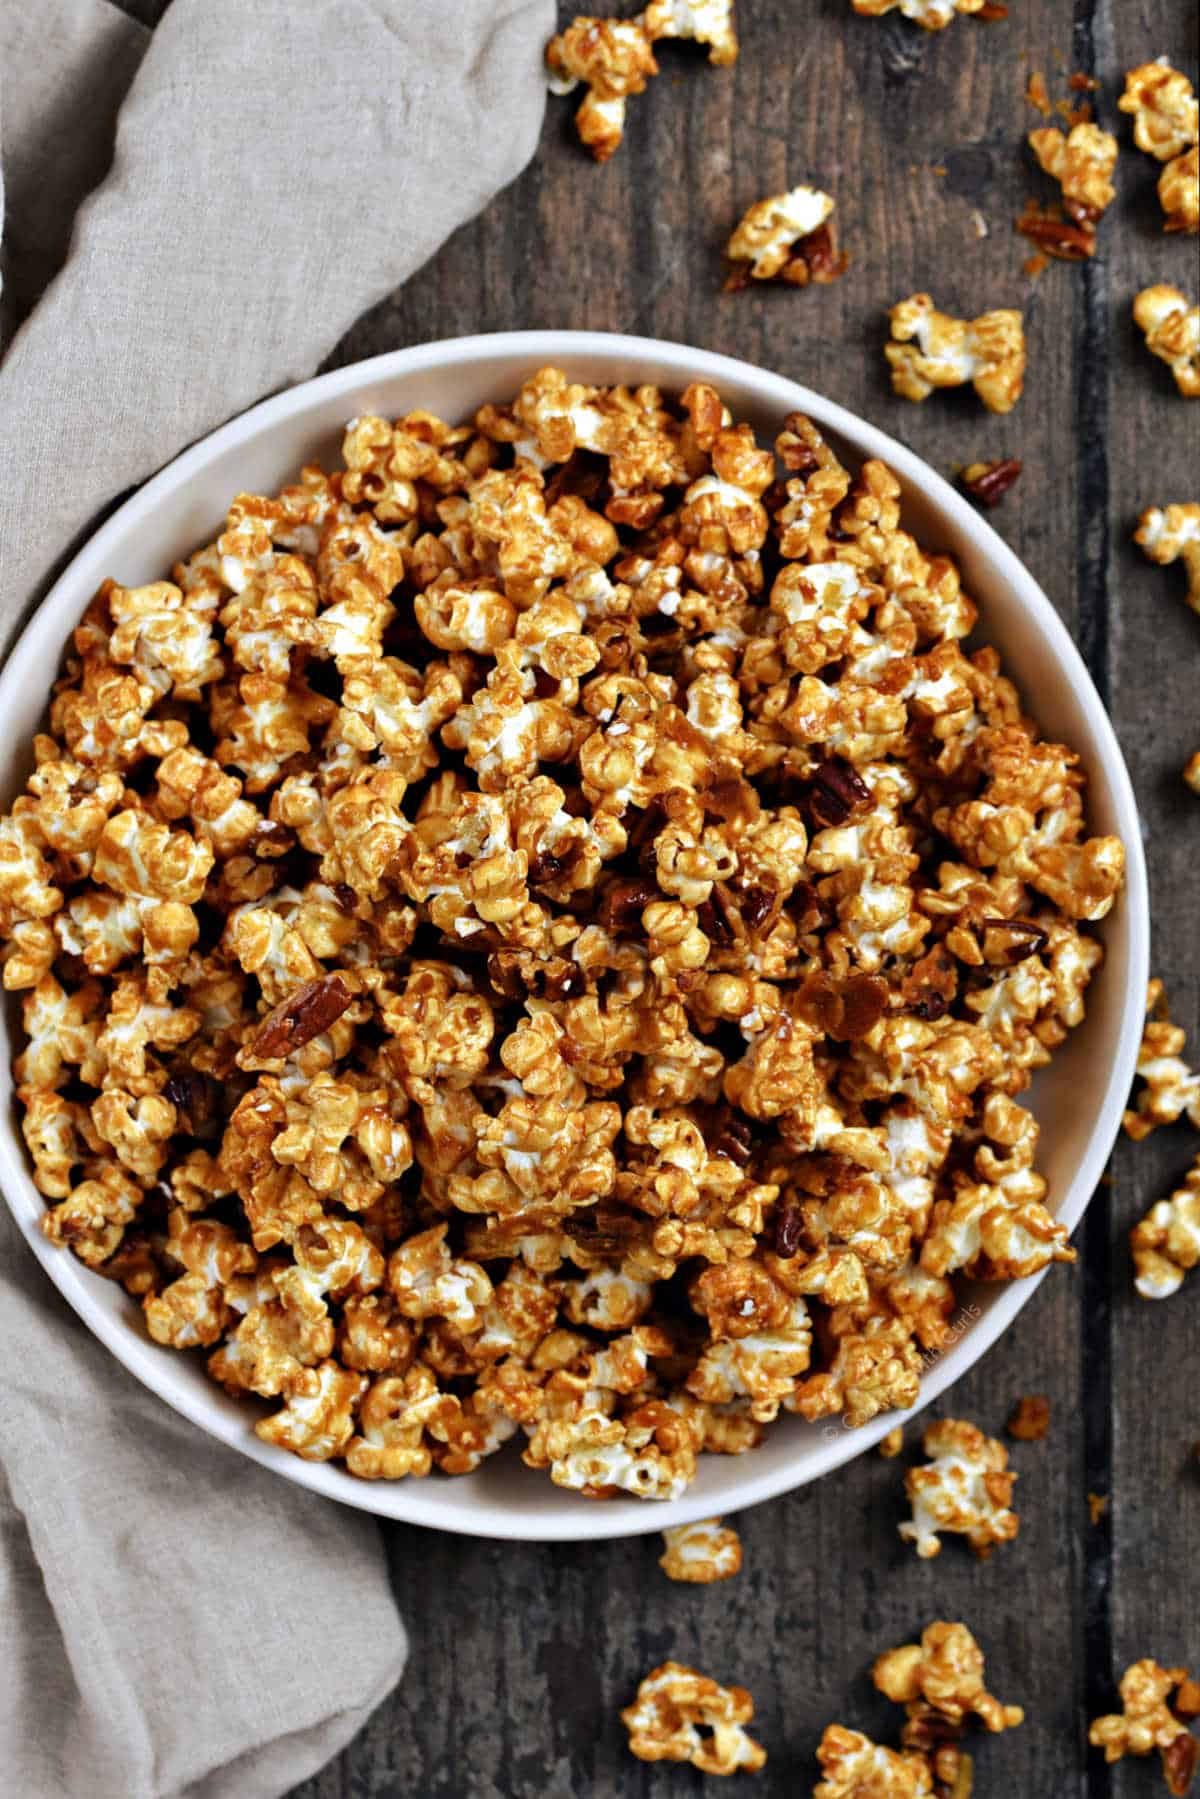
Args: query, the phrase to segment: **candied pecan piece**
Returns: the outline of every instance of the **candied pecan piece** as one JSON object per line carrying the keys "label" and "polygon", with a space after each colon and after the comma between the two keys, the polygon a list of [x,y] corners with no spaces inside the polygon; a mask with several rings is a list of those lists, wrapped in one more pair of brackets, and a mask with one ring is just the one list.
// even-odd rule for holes
{"label": "candied pecan piece", "polygon": [[877,975],[855,974],[842,979],[835,978],[826,970],[817,970],[805,977],[798,990],[797,1002],[804,1020],[836,1041],[851,1042],[867,1036],[887,1009],[888,995],[887,983]]}
{"label": "candied pecan piece", "polygon": [[773,1223],[773,1246],[775,1254],[782,1260],[793,1259],[799,1249],[803,1223],[803,1215],[800,1207],[793,1202],[781,1202],[775,1213]]}
{"label": "candied pecan piece", "polygon": [[1020,940],[1006,951],[1005,960],[1009,966],[1015,966],[1044,950],[1049,940],[1047,931],[1033,921],[1019,918],[1007,919],[996,917],[986,917],[981,921],[984,929],[1011,933]]}
{"label": "candied pecan piece", "polygon": [[871,792],[857,772],[850,764],[838,758],[826,758],[819,763],[813,773],[814,790],[811,801],[813,815],[822,826],[838,828],[871,803]]}
{"label": "candied pecan piece", "polygon": [[1023,465],[1018,458],[973,463],[964,468],[961,479],[965,491],[980,504],[990,508],[997,506],[1021,475]]}
{"label": "candied pecan piece", "polygon": [[1059,216],[1054,209],[1044,209],[1035,201],[1029,199],[1014,228],[1035,244],[1042,253],[1056,259],[1075,262],[1089,259],[1094,255],[1096,240],[1094,223],[1085,220],[1081,223],[1071,223]]}
{"label": "candied pecan piece", "polygon": [[281,1002],[267,1016],[250,1045],[254,1059],[269,1060],[282,1059],[329,1029],[349,1006],[355,995],[345,975],[334,973],[307,982]]}

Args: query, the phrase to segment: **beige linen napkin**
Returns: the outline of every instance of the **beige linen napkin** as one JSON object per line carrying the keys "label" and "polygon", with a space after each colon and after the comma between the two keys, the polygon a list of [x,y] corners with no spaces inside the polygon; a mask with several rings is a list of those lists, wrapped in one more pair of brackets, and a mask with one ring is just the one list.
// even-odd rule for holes
{"label": "beige linen napkin", "polygon": [[[0,638],[6,644],[65,552],[104,506],[198,436],[268,392],[309,374],[357,315],[397,285],[525,164],[543,113],[540,51],[553,26],[550,0],[175,0],[152,39],[99,0],[0,0],[0,149],[7,180],[4,317],[21,323],[0,366]],[[406,1651],[375,1523],[307,1495],[205,1437],[148,1394],[87,1334],[44,1278],[0,1205],[0,1790],[27,1799],[248,1799],[281,1793],[335,1755],[401,1673]]]}

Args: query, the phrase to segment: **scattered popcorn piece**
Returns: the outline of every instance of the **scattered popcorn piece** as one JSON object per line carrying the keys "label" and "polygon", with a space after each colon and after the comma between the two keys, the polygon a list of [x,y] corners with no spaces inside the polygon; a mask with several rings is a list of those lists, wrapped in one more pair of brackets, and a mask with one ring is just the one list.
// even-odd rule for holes
{"label": "scattered popcorn piece", "polygon": [[1164,162],[1172,161],[1200,139],[1200,109],[1190,81],[1172,66],[1165,56],[1126,72],[1124,92],[1118,102],[1120,111],[1134,116],[1134,141],[1138,148]]}
{"label": "scattered popcorn piece", "polygon": [[767,1753],[747,1735],[744,1727],[753,1719],[754,1703],[744,1687],[727,1688],[681,1664],[668,1660],[640,1682],[636,1701],[622,1711],[621,1717],[629,1733],[631,1751],[639,1760],[689,1762],[703,1773],[728,1776],[740,1770],[754,1772],[764,1767]]}
{"label": "scattered popcorn piece", "polygon": [[682,1582],[707,1584],[727,1579],[739,1573],[742,1563],[742,1548],[737,1532],[731,1528],[722,1526],[720,1519],[715,1518],[668,1529],[663,1532],[666,1549],[658,1562],[670,1579]]}
{"label": "scattered popcorn piece", "polygon": [[1130,1241],[1136,1273],[1136,1286],[1139,1294],[1145,1299],[1163,1299],[1178,1291],[1185,1273],[1200,1264],[1200,1161],[1199,1157],[1179,1188],[1167,1199],[1157,1202],[1131,1232]]}
{"label": "scattered popcorn piece", "polygon": [[1127,1134],[1139,1142],[1163,1124],[1172,1124],[1184,1115],[1200,1130],[1200,1073],[1194,1073],[1181,1058],[1187,1034],[1170,1020],[1162,980],[1155,978],[1148,983],[1146,1010],[1147,1019],[1137,1060],[1136,1076],[1143,1082],[1134,1107],[1125,1111],[1123,1122]]}
{"label": "scattered popcorn piece", "polygon": [[728,65],[736,61],[739,49],[734,17],[734,0],[650,0],[641,17],[651,42],[661,39],[688,39],[709,47],[709,61],[716,65]]}
{"label": "scattered popcorn piece", "polygon": [[1009,1435],[1018,1441],[1043,1441],[1047,1435],[1050,1421],[1050,1402],[1046,1394],[1030,1394],[1020,1398],[1010,1415],[1006,1427]]}
{"label": "scattered popcorn piece", "polygon": [[836,207],[832,197],[815,188],[804,186],[756,202],[743,216],[727,243],[726,254],[730,261],[745,266],[732,275],[730,285],[744,285],[747,279],[754,281],[777,279],[796,285],[831,282],[844,273],[848,259],[837,251],[833,227],[829,222]]}
{"label": "scattered popcorn piece", "polygon": [[931,1463],[907,1470],[904,1486],[913,1510],[913,1518],[899,1527],[901,1537],[913,1542],[920,1557],[929,1558],[940,1553],[939,1531],[965,1535],[976,1555],[986,1559],[997,1544],[1013,1540],[1019,1532],[1019,1519],[1010,1506],[1016,1474],[1008,1469],[1008,1455],[1002,1444],[963,1420],[944,1419],[929,1426],[923,1435],[923,1448]]}
{"label": "scattered popcorn piece", "polygon": [[565,96],[582,82],[588,89],[575,118],[580,139],[598,162],[608,160],[619,147],[623,136],[627,98],[644,92],[647,79],[659,73],[650,38],[640,17],[625,21],[579,15],[565,31],[552,38],[546,48],[546,61],[551,77],[551,92]]}
{"label": "scattered popcorn piece", "polygon": [[1090,121],[1073,125],[1068,136],[1054,126],[1035,129],[1028,134],[1028,141],[1041,168],[1060,184],[1066,213],[1073,222],[1087,231],[1091,245],[1090,254],[1094,252],[1095,225],[1115,197],[1112,175],[1118,156],[1118,145],[1115,138]]}
{"label": "scattered popcorn piece", "polygon": [[973,321],[958,320],[937,311],[929,294],[917,294],[893,307],[889,315],[893,341],[884,346],[896,393],[915,402],[925,401],[935,389],[971,383],[990,412],[1009,413],[1022,395],[1026,358],[1022,316],[1015,310],[988,311]]}
{"label": "scattered popcorn piece", "polygon": [[985,0],[852,0],[853,10],[860,15],[878,17],[883,16],[898,7],[905,18],[912,20],[931,31],[941,30],[951,23],[956,15],[980,14],[985,8]]}
{"label": "scattered popcorn piece", "polygon": [[903,1427],[895,1426],[884,1435],[879,1444],[879,1454],[885,1459],[894,1459],[902,1452],[904,1438]]}
{"label": "scattered popcorn piece", "polygon": [[1194,236],[1200,229],[1200,149],[1195,146],[1166,164],[1159,179],[1157,192],[1164,214],[1164,231],[1168,233],[1181,232]]}
{"label": "scattered popcorn piece", "polygon": [[1134,538],[1149,559],[1165,567],[1182,558],[1187,578],[1187,599],[1190,606],[1200,614],[1200,502],[1186,502],[1146,510],[1141,516]]}
{"label": "scattered popcorn piece", "polygon": [[1089,1731],[1090,1744],[1104,1749],[1106,1763],[1117,1762],[1127,1754],[1141,1757],[1159,1749],[1168,1791],[1179,1796],[1187,1794],[1200,1760],[1200,1740],[1192,1735],[1184,1721],[1171,1706],[1172,1694],[1189,1682],[1185,1667],[1164,1668],[1151,1659],[1144,1659],[1129,1665],[1120,1682],[1119,1691],[1123,1708],[1121,1713],[1106,1715],[1092,1721]]}
{"label": "scattered popcorn piece", "polygon": [[914,1752],[900,1752],[877,1744],[861,1733],[833,1723],[824,1732],[816,1753],[823,1777],[813,1790],[813,1799],[931,1799],[934,1792],[929,1762],[924,1755]]}
{"label": "scattered popcorn piece", "polygon": [[988,1692],[984,1683],[984,1655],[966,1624],[938,1621],[925,1627],[919,1644],[908,1644],[878,1656],[872,1671],[875,1686],[891,1700],[906,1707],[907,1721],[901,1738],[906,1747],[928,1749],[942,1736],[960,1733],[973,1717],[993,1734],[1020,1725],[1025,1717],[1021,1707],[1004,1705]]}
{"label": "scattered popcorn piece", "polygon": [[1145,335],[1147,348],[1170,367],[1180,393],[1187,397],[1200,397],[1200,305],[1188,306],[1185,295],[1175,287],[1160,284],[1141,290],[1135,300],[1133,310],[1135,322]]}

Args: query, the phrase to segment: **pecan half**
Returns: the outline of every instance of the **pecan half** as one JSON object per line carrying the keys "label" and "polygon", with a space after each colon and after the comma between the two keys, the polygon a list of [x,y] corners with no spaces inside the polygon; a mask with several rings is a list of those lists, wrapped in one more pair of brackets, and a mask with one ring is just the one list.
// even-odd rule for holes
{"label": "pecan half", "polygon": [[849,256],[843,251],[838,251],[834,227],[826,222],[797,243],[793,253],[781,272],[781,280],[793,285],[829,284],[841,277],[849,265]]}
{"label": "pecan half", "polygon": [[887,1006],[888,985],[879,975],[855,974],[839,980],[825,970],[816,970],[805,978],[798,990],[797,1001],[800,1012],[805,1021],[836,1041],[854,1041],[866,1036],[882,1016]]}
{"label": "pecan half", "polygon": [[1019,478],[1023,465],[1018,458],[971,463],[963,470],[961,479],[964,490],[979,503],[990,508],[996,506]]}
{"label": "pecan half", "polygon": [[250,1044],[251,1054],[255,1059],[268,1060],[283,1059],[330,1027],[351,1004],[354,994],[346,978],[340,973],[333,973],[305,983],[269,1013]]}
{"label": "pecan half", "polygon": [[644,880],[627,879],[614,881],[604,897],[601,908],[601,922],[610,935],[616,938],[644,935],[642,917],[643,909],[663,897],[657,885]]}
{"label": "pecan half", "polygon": [[1048,933],[1033,921],[1019,918],[985,917],[980,921],[984,930],[1008,931],[1022,940],[1012,946],[1006,951],[1005,959],[1008,966],[1015,966],[1047,947]]}
{"label": "pecan half", "polygon": [[1200,1740],[1185,1730],[1161,1751],[1164,1778],[1169,1792],[1177,1799],[1184,1799],[1190,1790],[1200,1762]]}
{"label": "pecan half", "polygon": [[1045,254],[1060,260],[1077,261],[1086,260],[1094,255],[1096,244],[1095,228],[1089,223],[1073,224],[1051,213],[1042,211],[1035,202],[1029,202],[1015,224],[1016,231],[1028,238]]}
{"label": "pecan half", "polygon": [[818,764],[813,774],[814,791],[811,800],[813,815],[820,824],[834,828],[845,824],[854,813],[871,802],[871,792],[852,765],[836,758],[827,758]]}

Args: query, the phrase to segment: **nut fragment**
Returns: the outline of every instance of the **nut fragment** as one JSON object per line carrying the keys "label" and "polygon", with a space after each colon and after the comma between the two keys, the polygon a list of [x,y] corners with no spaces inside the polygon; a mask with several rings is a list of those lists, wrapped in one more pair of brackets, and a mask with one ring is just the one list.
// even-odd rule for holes
{"label": "nut fragment", "polygon": [[332,974],[307,982],[278,1004],[268,1015],[251,1042],[251,1053],[256,1060],[283,1060],[317,1036],[328,1030],[346,1010],[353,1000],[353,991],[344,975]]}
{"label": "nut fragment", "polygon": [[969,463],[962,472],[962,483],[965,490],[979,503],[990,508],[998,505],[1020,476],[1023,465],[1018,458]]}
{"label": "nut fragment", "polygon": [[1040,1441],[1046,1438],[1050,1421],[1050,1401],[1044,1393],[1021,1396],[1011,1413],[1006,1426],[1009,1435],[1020,1441]]}

